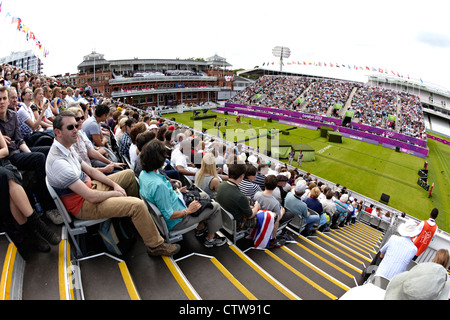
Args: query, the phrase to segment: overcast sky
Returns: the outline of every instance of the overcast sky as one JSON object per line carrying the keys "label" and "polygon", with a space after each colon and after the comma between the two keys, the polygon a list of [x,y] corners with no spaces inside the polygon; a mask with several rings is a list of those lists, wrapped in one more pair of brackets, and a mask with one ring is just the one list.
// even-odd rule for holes
{"label": "overcast sky", "polygon": [[[131,0],[124,1],[88,0],[69,1],[61,0],[0,0],[3,4],[0,16],[0,56],[8,55],[12,51],[26,50],[30,45],[23,34],[11,27],[11,17],[6,17],[7,13],[21,18],[23,24],[29,28],[49,51],[49,55],[43,59],[45,75],[75,73],[84,56],[94,50],[105,55],[105,59],[149,58],[170,58],[209,57],[217,54],[227,59],[234,69],[242,68],[247,69],[277,60],[272,55],[272,48],[282,45],[291,49],[291,57],[285,60],[285,71],[316,73],[359,80],[366,72],[329,68],[289,66],[287,62],[296,61],[336,63],[387,69],[417,79],[450,89],[450,54],[449,1],[422,1],[380,0],[376,1],[282,0],[274,1],[232,0],[222,1],[190,0],[153,1]],[[279,66],[276,62],[271,68],[279,70]]]}

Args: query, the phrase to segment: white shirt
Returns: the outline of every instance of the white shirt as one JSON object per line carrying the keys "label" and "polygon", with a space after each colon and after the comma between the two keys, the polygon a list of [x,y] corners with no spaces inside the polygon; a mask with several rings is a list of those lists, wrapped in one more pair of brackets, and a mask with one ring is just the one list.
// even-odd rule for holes
{"label": "white shirt", "polygon": [[131,169],[134,169],[135,164],[137,157],[137,145],[135,144],[131,144],[129,150],[129,157],[130,163],[132,167]]}
{"label": "white shirt", "polygon": [[187,168],[187,162],[186,157],[179,149],[175,149],[172,151],[171,158],[171,162],[175,169],[178,165],[179,165],[183,167],[183,168]]}

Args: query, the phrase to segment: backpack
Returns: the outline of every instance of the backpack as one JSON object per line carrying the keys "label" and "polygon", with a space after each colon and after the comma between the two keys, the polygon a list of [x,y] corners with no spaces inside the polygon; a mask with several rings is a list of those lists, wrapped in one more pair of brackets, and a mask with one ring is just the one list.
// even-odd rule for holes
{"label": "backpack", "polygon": [[108,252],[109,252],[116,256],[122,256],[129,252],[136,239],[135,229],[130,217],[124,217],[122,218],[111,218],[103,222],[99,226],[98,233],[99,233]]}
{"label": "backpack", "polygon": [[55,135],[53,132],[45,131],[34,131],[30,136],[25,139],[24,139],[28,147],[48,146],[52,146]]}

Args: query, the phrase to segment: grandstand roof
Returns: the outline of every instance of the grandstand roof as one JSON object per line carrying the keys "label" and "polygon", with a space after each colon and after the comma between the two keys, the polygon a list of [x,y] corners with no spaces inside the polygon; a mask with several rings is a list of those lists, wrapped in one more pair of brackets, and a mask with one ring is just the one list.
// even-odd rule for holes
{"label": "grandstand roof", "polygon": [[[339,80],[343,80],[344,79],[337,78],[320,76],[305,74],[292,72],[284,71],[279,71],[261,68],[254,68],[256,69],[251,69],[238,72],[237,74],[242,77],[257,78],[258,78],[265,75],[277,75],[294,76],[298,76],[314,78],[333,79]],[[359,82],[357,81],[351,81],[354,82]]]}

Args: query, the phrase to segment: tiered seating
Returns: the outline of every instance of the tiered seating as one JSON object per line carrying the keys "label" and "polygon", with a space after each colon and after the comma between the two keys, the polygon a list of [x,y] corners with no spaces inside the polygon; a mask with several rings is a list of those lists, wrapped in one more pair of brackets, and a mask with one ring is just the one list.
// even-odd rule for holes
{"label": "tiered seating", "polygon": [[282,109],[288,109],[304,91],[313,81],[309,78],[290,76],[285,76],[283,77],[276,77],[273,82],[263,87],[263,89],[258,93],[262,95],[262,98],[260,100],[256,100],[256,104],[267,107],[272,107]]}
{"label": "tiered seating", "polygon": [[361,86],[353,97],[351,105],[352,108],[355,112],[354,117],[359,119],[360,123],[382,128],[387,129],[388,127],[388,114],[397,115],[397,91],[392,90],[379,87]]}
{"label": "tiered seating", "polygon": [[399,95],[401,106],[400,111],[398,115],[398,122],[399,132],[411,136],[416,137],[420,139],[426,139],[426,130],[423,112],[421,104],[419,97],[408,93],[400,92]]}
{"label": "tiered seating", "polygon": [[[80,258],[83,252],[77,236],[81,234],[92,235],[87,228],[94,226],[104,220],[80,221],[69,216],[59,198],[49,186],[53,198],[64,219],[63,242],[61,248],[65,247],[65,260],[44,264],[46,276],[55,276],[51,272],[59,266],[62,273],[58,279],[64,279],[60,289],[59,299],[103,299],[107,297],[111,299],[216,299],[336,299],[356,284],[360,284],[362,267],[370,262],[380,244],[382,232],[359,222],[325,233],[317,232],[315,237],[306,238],[300,235],[304,222],[297,218],[285,227],[294,238],[281,248],[262,251],[258,250],[251,250],[251,244],[245,240],[243,232],[236,232],[235,222],[231,214],[223,211],[224,234],[229,234],[232,240],[225,247],[211,251],[199,245],[199,241],[195,240],[191,232],[194,227],[176,234],[170,233],[158,209],[148,202],[149,211],[163,236],[170,242],[181,242],[183,250],[182,257],[176,261],[172,258],[148,258],[144,244],[138,241],[130,254],[120,259],[108,253]],[[28,281],[36,281],[36,271],[42,268],[37,259],[30,261]],[[296,83],[292,78],[275,83],[271,77],[260,81],[261,86],[265,81],[275,84],[272,88],[279,88]],[[31,284],[27,289],[27,299],[37,299],[28,292],[40,292],[46,289],[42,284],[37,291]],[[286,104],[301,91],[289,91],[290,98],[279,100]],[[70,264],[71,255],[69,249],[71,244],[75,246],[76,258]],[[253,96],[250,90],[240,98],[247,100]],[[263,94],[270,96],[270,89]],[[68,231],[71,242],[67,238]],[[56,256],[55,251],[50,254]]]}
{"label": "tiered seating", "polygon": [[[285,109],[295,109],[307,113],[324,116],[331,115],[330,109],[337,104],[344,106],[349,102],[349,110],[354,112],[353,121],[375,127],[394,130],[403,134],[422,139],[426,139],[426,129],[420,100],[417,96],[386,88],[362,85],[356,82],[326,79],[313,79],[305,77],[281,76],[263,76],[252,85],[239,93],[228,102],[232,103],[254,105]],[[389,121],[389,115],[397,116],[397,123]],[[300,104],[296,99],[301,96],[304,102]],[[355,94],[351,97],[353,88],[357,88]]]}
{"label": "tiered seating", "polygon": [[353,82],[333,80],[318,80],[312,84],[305,97],[307,103],[306,108],[302,111],[313,114],[326,115],[330,107],[334,107],[335,104],[345,105],[355,84]]}

